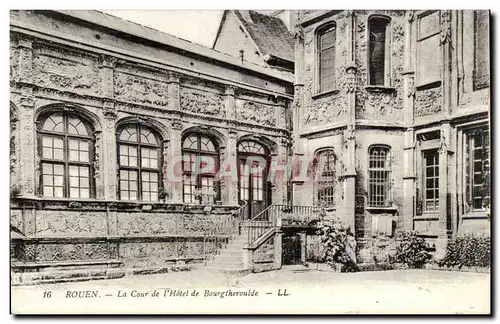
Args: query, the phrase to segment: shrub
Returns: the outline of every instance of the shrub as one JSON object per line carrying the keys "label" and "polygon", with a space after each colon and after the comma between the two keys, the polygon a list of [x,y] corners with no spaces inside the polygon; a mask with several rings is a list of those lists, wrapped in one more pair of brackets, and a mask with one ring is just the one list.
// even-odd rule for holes
{"label": "shrub", "polygon": [[417,232],[413,231],[401,231],[396,237],[396,250],[394,254],[390,259],[390,263],[401,263],[406,266],[410,268],[421,268],[430,260],[431,256],[427,249],[427,245],[422,237],[418,236]]}
{"label": "shrub", "polygon": [[350,232],[350,228],[342,223],[339,219],[319,222],[317,225],[317,233],[321,238],[321,243],[324,248],[324,253],[321,260],[333,268],[335,268],[337,264],[342,264],[342,272],[352,272],[357,271],[356,261],[350,255],[348,251],[350,242],[354,239]]}
{"label": "shrub", "polygon": [[453,239],[448,242],[444,258],[437,262],[439,266],[444,266],[451,267],[456,266],[460,269],[464,266],[471,267],[475,266],[480,267],[490,267],[491,261],[491,243],[490,238],[485,236],[472,234],[467,234]]}

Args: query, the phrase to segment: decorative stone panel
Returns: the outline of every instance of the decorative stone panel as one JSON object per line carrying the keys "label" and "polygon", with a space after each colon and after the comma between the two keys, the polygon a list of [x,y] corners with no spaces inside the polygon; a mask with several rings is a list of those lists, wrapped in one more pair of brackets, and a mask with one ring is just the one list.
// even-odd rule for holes
{"label": "decorative stone panel", "polygon": [[39,262],[68,261],[75,261],[106,260],[108,257],[107,243],[83,243],[75,244],[53,243],[44,243],[36,246],[36,261]]}
{"label": "decorative stone panel", "polygon": [[212,92],[204,91],[198,91],[190,88],[184,87],[180,87],[180,107],[181,111],[185,111],[198,114],[213,116],[218,116],[224,118],[226,117],[226,115],[223,97],[220,95]]}
{"label": "decorative stone panel", "polygon": [[97,57],[86,54],[80,52],[72,51],[59,47],[54,47],[47,44],[35,44],[33,54],[33,83],[40,87],[54,88],[59,90],[79,92],[77,94],[99,94],[99,84],[98,61]]}
{"label": "decorative stone panel", "polygon": [[258,247],[255,251],[254,258],[254,262],[273,262],[274,260],[274,237],[272,236],[265,242]]}
{"label": "decorative stone panel", "polygon": [[21,210],[12,210],[11,208],[10,215],[10,226],[15,228],[20,231],[23,231],[23,227],[22,212]]}
{"label": "decorative stone panel", "polygon": [[175,257],[177,255],[176,250],[176,246],[177,242],[173,241],[169,241],[167,242],[159,242],[121,243],[119,245],[119,255],[120,259],[137,261],[138,260],[152,258],[156,258],[159,260]]}
{"label": "decorative stone panel", "polygon": [[50,237],[57,236],[61,237],[68,236],[103,236],[107,235],[107,223],[105,212],[73,211],[42,210],[36,211],[36,235],[42,237]]}
{"label": "decorative stone panel", "polygon": [[430,89],[420,90],[416,92],[415,103],[415,117],[423,117],[437,114],[442,111],[442,91],[441,87],[440,87]]}
{"label": "decorative stone panel", "polygon": [[164,107],[168,105],[168,85],[167,83],[137,75],[116,71],[114,72],[114,91],[115,97],[128,102],[154,105]]}
{"label": "decorative stone panel", "polygon": [[271,127],[276,127],[276,118],[275,107],[273,106],[258,102],[248,101],[237,99],[236,102],[237,111],[236,116],[236,120]]}

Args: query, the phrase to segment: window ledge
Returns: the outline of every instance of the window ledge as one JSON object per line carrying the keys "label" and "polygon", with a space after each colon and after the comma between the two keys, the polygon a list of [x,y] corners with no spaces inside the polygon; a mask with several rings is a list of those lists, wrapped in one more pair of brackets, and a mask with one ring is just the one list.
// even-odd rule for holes
{"label": "window ledge", "polygon": [[379,207],[367,206],[366,205],[365,210],[371,211],[369,210],[378,211],[397,211],[398,209],[399,208],[394,206],[386,207]]}
{"label": "window ledge", "polygon": [[329,95],[337,94],[340,90],[338,89],[331,89],[333,90],[328,90],[323,92],[317,93],[311,96],[312,99],[316,99]]}
{"label": "window ledge", "polygon": [[365,90],[369,92],[380,93],[392,93],[396,91],[396,88],[392,87],[376,85],[367,85],[366,87],[365,85]]}

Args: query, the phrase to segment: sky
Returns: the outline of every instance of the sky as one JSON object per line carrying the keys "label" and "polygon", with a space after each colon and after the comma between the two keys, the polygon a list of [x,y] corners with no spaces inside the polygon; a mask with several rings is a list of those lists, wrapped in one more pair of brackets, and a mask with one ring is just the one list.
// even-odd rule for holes
{"label": "sky", "polygon": [[138,11],[134,10],[102,10],[106,13],[126,19],[179,37],[208,47],[212,47],[223,12],[222,10],[142,10]]}

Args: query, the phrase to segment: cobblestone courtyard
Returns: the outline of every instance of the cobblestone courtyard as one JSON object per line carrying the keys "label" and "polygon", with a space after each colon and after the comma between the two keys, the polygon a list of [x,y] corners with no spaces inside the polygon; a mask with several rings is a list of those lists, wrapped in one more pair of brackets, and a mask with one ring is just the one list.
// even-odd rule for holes
{"label": "cobblestone courtyard", "polygon": [[[315,270],[302,267],[285,267],[284,270],[253,274],[230,276],[214,271],[199,269],[187,272],[173,272],[159,275],[137,276],[118,279],[18,287],[12,288],[12,305],[19,305],[25,300],[31,299],[44,303],[50,300],[41,298],[45,291],[51,291],[53,297],[58,299],[59,309],[65,309],[64,304],[70,302],[65,296],[68,291],[97,291],[101,294],[114,294],[128,292],[129,296],[118,305],[112,302],[118,298],[110,299],[109,303],[91,303],[92,299],[74,299],[67,305],[73,305],[72,312],[97,312],[110,309],[114,312],[160,312],[161,307],[167,307],[169,313],[219,313],[223,311],[234,313],[271,313],[275,312],[298,313],[443,313],[451,314],[458,313],[486,314],[490,312],[490,274],[424,270],[397,270],[381,272],[335,273]],[[237,304],[232,298],[210,298],[198,299],[196,303],[189,302],[187,298],[168,299],[169,303],[156,305],[154,301],[144,298],[130,298],[131,292],[139,293],[165,289],[175,289],[179,291],[200,290],[202,295],[207,288],[213,291],[249,291],[253,289],[259,292],[259,298],[239,297]]]}

